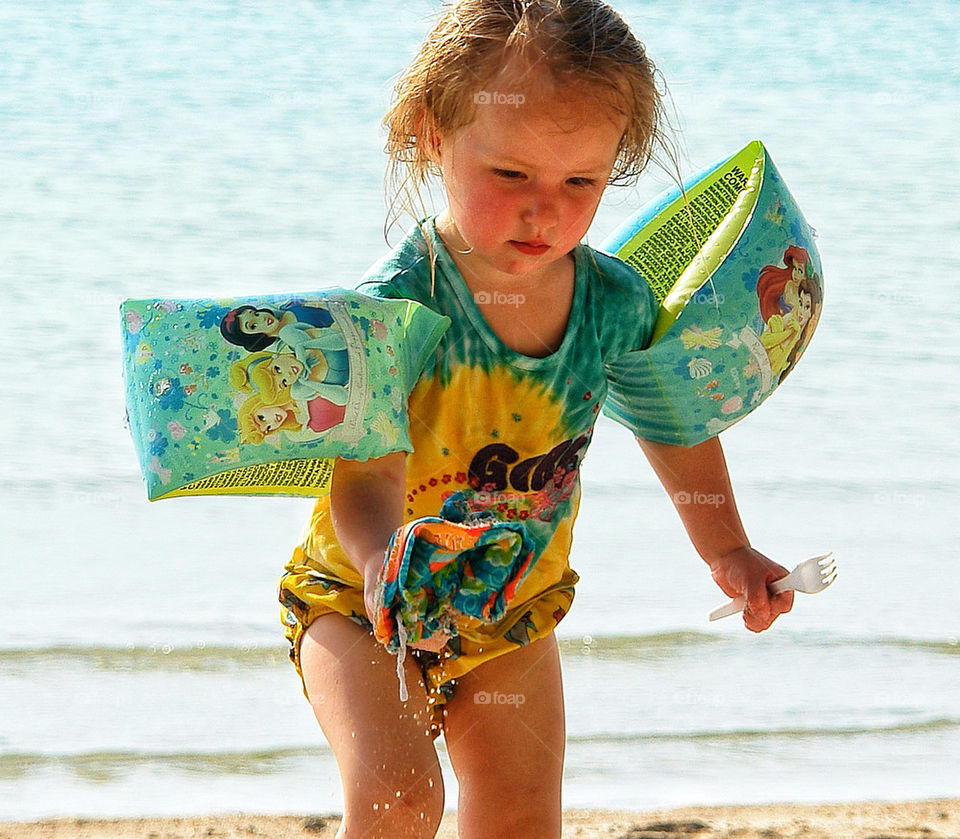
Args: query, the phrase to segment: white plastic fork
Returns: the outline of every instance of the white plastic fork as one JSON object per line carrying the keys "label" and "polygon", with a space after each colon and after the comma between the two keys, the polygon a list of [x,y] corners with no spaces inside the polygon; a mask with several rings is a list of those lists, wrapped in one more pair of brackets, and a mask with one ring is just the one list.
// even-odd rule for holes
{"label": "white plastic fork", "polygon": [[[821,592],[835,580],[837,575],[835,562],[832,558],[832,551],[820,556],[810,558],[800,563],[787,575],[771,583],[767,589],[775,595],[789,590],[812,594]],[[743,611],[745,607],[745,598],[741,596],[710,612],[709,620],[714,621]]]}

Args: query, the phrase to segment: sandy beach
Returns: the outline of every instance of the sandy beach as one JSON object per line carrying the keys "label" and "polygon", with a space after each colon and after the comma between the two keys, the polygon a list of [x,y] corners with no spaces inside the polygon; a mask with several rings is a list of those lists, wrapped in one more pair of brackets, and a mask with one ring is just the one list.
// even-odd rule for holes
{"label": "sandy beach", "polygon": [[[632,812],[620,811],[568,810],[564,816],[564,839],[673,839],[696,836],[700,839],[785,839],[796,837],[810,839],[960,839],[960,798],[910,802],[866,802],[835,804],[779,804],[755,806],[690,807],[682,809]],[[288,839],[294,837],[333,839],[340,821],[335,815],[285,816],[228,815],[207,817],[106,820],[68,818],[25,823],[0,823],[0,839],[201,839]],[[455,814],[449,813],[445,818],[437,839],[456,839]]]}

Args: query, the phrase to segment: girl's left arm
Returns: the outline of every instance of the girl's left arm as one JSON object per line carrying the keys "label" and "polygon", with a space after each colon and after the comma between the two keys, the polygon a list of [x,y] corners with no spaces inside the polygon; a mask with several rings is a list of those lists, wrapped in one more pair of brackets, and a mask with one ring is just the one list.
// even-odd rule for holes
{"label": "girl's left arm", "polygon": [[787,570],[751,547],[737,509],[723,452],[718,438],[715,437],[691,447],[674,446],[637,438],[641,447],[671,499],[694,546],[707,564],[716,583],[730,597],[745,596],[747,604],[743,616],[745,626],[756,633],[767,629],[778,615],[792,608],[793,592],[771,595],[767,588],[770,583],[787,574]]}

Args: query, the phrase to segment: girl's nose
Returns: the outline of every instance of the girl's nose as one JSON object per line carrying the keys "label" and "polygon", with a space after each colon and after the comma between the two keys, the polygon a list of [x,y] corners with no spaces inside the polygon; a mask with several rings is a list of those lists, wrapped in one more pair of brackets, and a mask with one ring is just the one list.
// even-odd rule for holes
{"label": "girl's nose", "polygon": [[521,214],[522,221],[541,230],[552,228],[557,225],[559,218],[557,203],[548,196],[532,196]]}

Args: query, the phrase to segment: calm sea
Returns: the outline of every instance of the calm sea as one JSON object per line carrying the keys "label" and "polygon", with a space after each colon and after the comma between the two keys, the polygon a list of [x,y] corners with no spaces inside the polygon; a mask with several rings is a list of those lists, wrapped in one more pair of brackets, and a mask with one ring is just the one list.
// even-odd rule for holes
{"label": "calm sea", "polygon": [[[391,85],[427,28],[436,3],[298,0],[287,3],[72,0],[0,2],[0,557],[0,820],[71,814],[338,811],[341,799],[334,763],[284,656],[274,585],[310,505],[293,499],[190,499],[147,504],[123,421],[117,306],[127,296],[213,296],[352,284],[384,248],[380,117]],[[584,468],[585,496],[573,560],[583,578],[575,610],[562,626],[569,733],[565,804],[622,807],[785,800],[896,799],[960,794],[960,471],[958,355],[960,344],[960,19],[955,1],[897,2],[842,0],[652,3],[624,0],[618,4],[661,67],[672,95],[688,173],[756,138],[763,139],[819,236],[828,295],[817,339],[786,387],[760,411],[723,436],[743,515],[754,543],[786,565],[831,548],[841,569],[837,583],[822,595],[797,599],[796,611],[758,638],[732,620],[709,625],[705,615],[724,599],[685,539],[672,508],[628,434],[604,419]],[[591,233],[594,243],[669,181],[654,170],[634,188],[610,192]]]}

